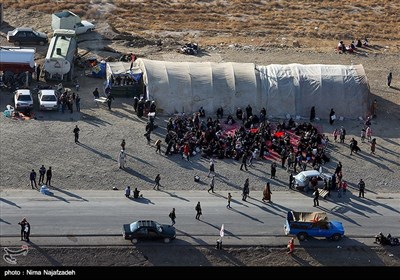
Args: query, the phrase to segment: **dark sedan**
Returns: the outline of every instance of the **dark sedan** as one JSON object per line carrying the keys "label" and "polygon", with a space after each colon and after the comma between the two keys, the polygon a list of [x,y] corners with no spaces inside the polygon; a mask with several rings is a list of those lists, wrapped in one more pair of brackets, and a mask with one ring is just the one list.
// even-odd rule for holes
{"label": "dark sedan", "polygon": [[164,224],[160,224],[154,221],[150,220],[140,220],[129,224],[124,224],[122,231],[123,237],[128,240],[132,240],[133,243],[135,243],[139,240],[146,239],[153,240],[162,239],[166,244],[176,237],[176,231],[173,226]]}
{"label": "dark sedan", "polygon": [[44,45],[48,43],[48,38],[46,34],[41,32],[37,32],[31,28],[21,27],[8,32],[7,35],[7,41],[16,44],[14,45],[27,44],[35,44]]}

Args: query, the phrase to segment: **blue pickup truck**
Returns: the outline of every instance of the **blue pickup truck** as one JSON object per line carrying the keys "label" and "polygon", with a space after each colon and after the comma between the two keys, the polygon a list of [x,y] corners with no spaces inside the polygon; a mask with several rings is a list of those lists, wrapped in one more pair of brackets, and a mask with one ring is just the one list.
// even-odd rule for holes
{"label": "blue pickup truck", "polygon": [[287,235],[292,235],[297,236],[299,241],[304,241],[308,237],[323,237],[337,241],[341,239],[344,235],[344,228],[342,223],[338,221],[329,221],[326,212],[302,212],[288,211],[287,216],[284,227],[285,233]]}

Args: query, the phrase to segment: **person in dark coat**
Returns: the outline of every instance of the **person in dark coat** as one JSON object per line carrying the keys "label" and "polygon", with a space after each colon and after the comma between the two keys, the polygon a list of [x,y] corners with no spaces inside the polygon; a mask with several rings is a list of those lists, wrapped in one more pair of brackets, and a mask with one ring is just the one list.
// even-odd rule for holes
{"label": "person in dark coat", "polygon": [[48,170],[46,172],[46,183],[44,183],[48,186],[51,186],[52,170],[51,165]]}
{"label": "person in dark coat", "polygon": [[310,116],[310,122],[314,121],[316,116],[315,110],[315,106],[313,106],[311,107]]}
{"label": "person in dark coat", "polygon": [[18,223],[21,227],[20,231],[20,235],[21,241],[23,241],[25,236],[25,226],[26,222],[27,222],[25,217]]}
{"label": "person in dark coat", "polygon": [[336,120],[335,110],[334,112],[333,108],[331,108],[329,116],[329,121],[330,125],[333,125],[335,118]]}
{"label": "person in dark coat", "polygon": [[314,194],[314,200],[313,198],[314,205],[313,205],[314,207],[319,206],[319,191],[317,187],[314,189],[314,191],[313,196]]}
{"label": "person in dark coat", "polygon": [[243,170],[243,166],[247,172],[248,171],[247,164],[248,156],[248,152],[246,151],[243,153],[241,165],[240,168],[240,170]]}
{"label": "person in dark coat", "polygon": [[246,201],[246,200],[249,195],[249,179],[248,177],[245,181],[242,192],[242,200],[245,201]]}
{"label": "person in dark coat", "polygon": [[271,179],[275,179],[276,177],[276,164],[274,161],[271,165]]}
{"label": "person in dark coat", "polygon": [[139,100],[137,97],[134,97],[134,101],[133,106],[135,112],[137,112],[137,111]]}
{"label": "person in dark coat", "polygon": [[196,212],[196,216],[195,219],[200,220],[200,216],[202,215],[202,209],[200,203],[201,202],[198,202],[195,208]]}

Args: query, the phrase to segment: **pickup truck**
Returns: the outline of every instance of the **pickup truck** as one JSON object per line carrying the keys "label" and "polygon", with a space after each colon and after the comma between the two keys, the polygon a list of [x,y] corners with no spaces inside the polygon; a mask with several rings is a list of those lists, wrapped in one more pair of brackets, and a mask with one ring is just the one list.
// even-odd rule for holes
{"label": "pickup truck", "polygon": [[287,216],[284,227],[285,234],[288,235],[297,236],[299,241],[303,241],[309,237],[324,237],[336,241],[340,240],[344,235],[344,228],[342,223],[338,221],[329,221],[327,214],[324,212],[304,212],[288,211]]}

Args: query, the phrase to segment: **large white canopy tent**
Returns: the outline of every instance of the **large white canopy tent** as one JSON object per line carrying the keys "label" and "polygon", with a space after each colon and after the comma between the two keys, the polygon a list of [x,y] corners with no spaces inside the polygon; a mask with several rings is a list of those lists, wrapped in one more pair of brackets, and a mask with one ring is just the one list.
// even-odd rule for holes
{"label": "large white canopy tent", "polygon": [[257,114],[264,106],[267,110],[267,115],[273,117],[300,116],[308,118],[311,106],[316,106],[317,117],[324,119],[328,118],[330,109],[334,108],[336,115],[348,118],[366,117],[369,107],[369,87],[362,65],[304,65],[298,64],[258,66],[252,63],[181,62],[159,61],[143,59],[138,59],[136,63],[143,73],[143,78],[146,88],[146,99],[155,100],[158,108],[165,114],[171,114],[181,112],[190,113],[198,111],[200,107],[204,108],[206,113],[214,115],[218,107],[222,106],[225,113],[234,113],[237,107],[245,108],[249,103],[253,108],[253,112]]}

